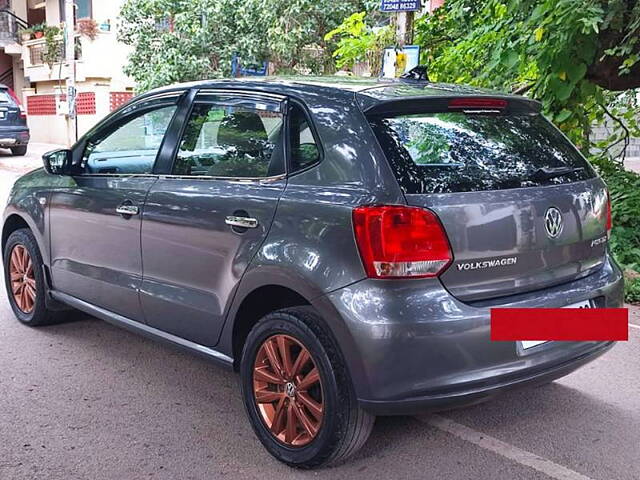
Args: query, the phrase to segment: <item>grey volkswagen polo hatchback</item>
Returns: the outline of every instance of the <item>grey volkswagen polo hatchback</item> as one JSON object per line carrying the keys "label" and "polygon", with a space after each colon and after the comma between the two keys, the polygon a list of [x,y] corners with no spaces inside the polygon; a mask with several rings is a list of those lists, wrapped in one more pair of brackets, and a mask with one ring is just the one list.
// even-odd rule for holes
{"label": "grey volkswagen polo hatchback", "polygon": [[244,405],[257,436],[271,454],[291,466],[309,468],[343,460],[366,441],[376,415],[408,414],[479,402],[512,387],[551,382],[603,354],[612,343],[590,342],[491,342],[489,309],[499,307],[621,307],[623,279],[606,246],[611,225],[609,199],[604,183],[570,142],[540,114],[540,105],[528,99],[455,86],[403,81],[389,82],[275,78],[262,81],[215,81],[166,87],[138,97],[100,123],[70,149],[45,154],[45,167],[17,180],[4,215],[2,245],[8,298],[19,321],[37,327],[61,318],[69,307],[202,355],[240,372]]}

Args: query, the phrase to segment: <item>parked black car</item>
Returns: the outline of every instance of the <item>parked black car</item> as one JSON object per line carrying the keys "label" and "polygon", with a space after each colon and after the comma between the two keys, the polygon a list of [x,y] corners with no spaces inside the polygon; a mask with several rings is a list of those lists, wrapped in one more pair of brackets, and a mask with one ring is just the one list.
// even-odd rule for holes
{"label": "parked black car", "polygon": [[541,115],[538,102],[464,87],[415,82],[308,80],[214,81],[174,86],[146,93],[106,118],[72,148],[44,155],[45,168],[18,179],[5,212],[2,239],[6,283],[12,308],[20,322],[34,326],[50,323],[70,306],[123,327],[175,344],[240,372],[244,404],[257,436],[273,456],[290,465],[311,468],[347,458],[367,440],[376,415],[407,414],[475,403],[512,387],[554,381],[609,350],[611,342],[491,342],[490,309],[496,307],[621,307],[624,280],[607,247],[612,215],[606,185],[575,147]]}
{"label": "parked black car", "polygon": [[21,156],[26,154],[30,137],[30,133],[27,124],[27,118],[26,113],[20,102],[15,94],[8,86],[0,84],[0,148],[9,148],[14,156]]}

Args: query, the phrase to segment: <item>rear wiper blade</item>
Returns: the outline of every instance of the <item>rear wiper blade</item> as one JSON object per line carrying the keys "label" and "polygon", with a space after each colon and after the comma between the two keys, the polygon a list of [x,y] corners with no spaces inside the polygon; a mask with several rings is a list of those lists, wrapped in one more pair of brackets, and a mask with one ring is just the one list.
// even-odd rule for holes
{"label": "rear wiper blade", "polygon": [[541,178],[547,180],[567,175],[574,173],[583,171],[585,169],[582,167],[554,167],[556,168],[548,167],[544,167],[536,170],[533,175],[536,178]]}

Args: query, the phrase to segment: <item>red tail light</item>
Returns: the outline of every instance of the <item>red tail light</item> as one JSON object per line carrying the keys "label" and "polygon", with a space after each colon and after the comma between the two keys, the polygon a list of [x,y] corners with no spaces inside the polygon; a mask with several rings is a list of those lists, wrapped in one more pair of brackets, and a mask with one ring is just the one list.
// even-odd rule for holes
{"label": "red tail light", "polygon": [[8,92],[12,99],[14,99],[14,100],[19,107],[22,103],[19,98],[13,89],[9,88],[8,87]]}
{"label": "red tail light", "polygon": [[363,206],[355,209],[353,213],[354,232],[359,250],[367,275],[371,278],[414,278],[435,277],[445,270],[453,260],[447,236],[438,218],[433,212],[421,208],[398,206]]}
{"label": "red tail light", "polygon": [[608,192],[607,194],[607,214],[606,227],[607,233],[610,237],[610,235],[612,228],[612,210],[610,194]]}
{"label": "red tail light", "polygon": [[458,108],[465,109],[480,109],[484,108],[499,109],[503,109],[507,108],[508,103],[505,99],[489,98],[475,98],[460,98],[452,99],[449,103],[449,108],[454,109]]}

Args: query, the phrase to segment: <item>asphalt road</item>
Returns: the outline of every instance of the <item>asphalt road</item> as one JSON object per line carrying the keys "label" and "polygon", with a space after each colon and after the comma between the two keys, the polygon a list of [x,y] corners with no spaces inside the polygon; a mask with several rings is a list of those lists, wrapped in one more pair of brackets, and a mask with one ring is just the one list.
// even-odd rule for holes
{"label": "asphalt road", "polygon": [[[94,480],[252,478],[339,478],[490,479],[640,480],[640,327],[630,327],[630,342],[618,344],[612,351],[575,373],[547,386],[508,393],[489,403],[466,409],[418,417],[379,418],[369,441],[359,453],[344,465],[320,471],[300,472],[281,465],[268,455],[254,436],[242,409],[237,376],[199,359],[87,317],[65,324],[35,330],[21,325],[12,317],[3,288],[0,294],[0,480]],[[5,172],[0,164],[0,202],[16,173]],[[640,326],[640,309],[631,310],[631,323]]]}

